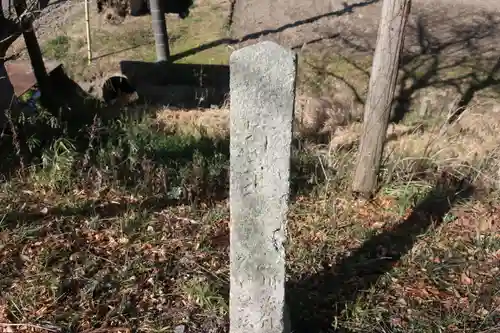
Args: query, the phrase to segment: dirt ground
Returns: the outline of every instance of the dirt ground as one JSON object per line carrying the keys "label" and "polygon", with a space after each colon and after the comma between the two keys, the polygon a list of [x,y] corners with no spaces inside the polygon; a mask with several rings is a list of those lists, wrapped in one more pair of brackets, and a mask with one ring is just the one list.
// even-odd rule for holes
{"label": "dirt ground", "polygon": [[[292,48],[301,47],[305,44],[311,44],[321,42],[332,42],[345,48],[346,44],[351,44],[374,47],[375,43],[382,2],[377,0],[360,1],[322,0],[306,1],[294,0],[272,1],[252,0],[245,1],[235,0],[232,31],[235,38],[249,39],[243,44],[247,44],[259,39],[270,39]],[[437,1],[425,0],[413,1],[408,31],[406,35],[406,43],[407,47],[418,45],[418,28],[419,22],[424,23],[426,28],[437,38],[449,38],[460,33],[469,34],[473,31],[481,36],[475,38],[480,40],[484,50],[496,42],[500,41],[500,2],[495,0],[462,1],[442,0]],[[253,38],[256,34],[260,38]]]}

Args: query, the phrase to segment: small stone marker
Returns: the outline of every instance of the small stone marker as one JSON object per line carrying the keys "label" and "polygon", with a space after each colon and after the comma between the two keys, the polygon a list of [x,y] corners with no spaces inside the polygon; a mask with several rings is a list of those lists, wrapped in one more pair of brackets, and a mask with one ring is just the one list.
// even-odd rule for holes
{"label": "small stone marker", "polygon": [[294,107],[296,69],[296,54],[275,43],[266,41],[234,51],[230,58],[230,197],[231,223],[230,246],[230,333],[287,333],[289,329],[285,303],[285,259],[284,242],[286,238],[286,227],[288,207],[292,128]]}

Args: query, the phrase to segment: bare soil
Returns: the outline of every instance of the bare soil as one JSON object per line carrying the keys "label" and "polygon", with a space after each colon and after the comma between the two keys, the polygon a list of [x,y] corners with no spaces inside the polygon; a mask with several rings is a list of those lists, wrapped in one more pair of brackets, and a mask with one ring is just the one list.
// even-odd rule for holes
{"label": "bare soil", "polygon": [[[318,0],[310,1],[288,0],[273,2],[258,0],[235,0],[232,31],[235,38],[243,39],[245,45],[260,39],[273,40],[292,48],[297,48],[307,44],[330,41],[345,48],[347,44],[352,43],[351,47],[359,51],[359,47],[355,47],[356,44],[373,47],[375,43],[382,3],[378,0],[344,2],[339,0]],[[418,26],[422,23],[431,31],[433,36],[439,38],[448,38],[453,36],[459,31],[469,34],[473,31],[481,34],[481,43],[484,49],[491,51],[488,47],[499,41],[500,2],[493,0],[463,1],[438,0],[440,1],[418,0],[413,1],[406,41],[407,47],[418,45]],[[488,35],[484,36],[486,28]]]}

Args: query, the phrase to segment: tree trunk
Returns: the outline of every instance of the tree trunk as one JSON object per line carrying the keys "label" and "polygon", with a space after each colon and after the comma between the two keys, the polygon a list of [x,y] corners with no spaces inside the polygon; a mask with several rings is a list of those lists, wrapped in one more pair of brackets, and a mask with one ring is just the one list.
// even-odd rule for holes
{"label": "tree trunk", "polygon": [[391,107],[394,97],[400,57],[404,38],[404,32],[411,6],[411,0],[383,0],[382,13],[369,84],[368,94],[364,114],[363,129],[361,137],[358,161],[353,181],[353,192],[369,198],[375,191],[377,186],[377,179],[381,163],[386,134],[391,111]]}
{"label": "tree trunk", "polygon": [[14,20],[10,16],[10,0],[0,0],[0,132],[6,124],[6,110],[10,110],[15,105],[17,100],[15,95],[14,88],[8,76],[5,64],[5,56],[8,49],[11,45],[20,35],[18,27]]}
{"label": "tree trunk", "polygon": [[150,9],[152,20],[152,26],[155,39],[157,61],[168,61],[170,54],[169,46],[167,29],[166,25],[165,14],[161,5],[161,0],[150,0]]}
{"label": "tree trunk", "polygon": [[[23,35],[33,70],[34,75],[37,81],[37,84],[41,94],[41,102],[46,108],[51,108],[53,99],[51,85],[45,66],[41,50],[32,24],[32,20],[29,16],[24,18],[21,24],[23,31]],[[21,18],[27,8],[25,0],[16,0],[15,5],[16,14]]]}

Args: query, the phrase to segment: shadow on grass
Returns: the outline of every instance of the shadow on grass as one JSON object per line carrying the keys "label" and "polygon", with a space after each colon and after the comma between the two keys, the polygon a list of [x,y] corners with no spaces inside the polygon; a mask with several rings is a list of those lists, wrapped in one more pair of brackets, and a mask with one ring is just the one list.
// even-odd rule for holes
{"label": "shadow on grass", "polygon": [[128,51],[140,48],[146,46],[153,46],[153,43],[149,42],[147,43],[146,43],[135,45],[118,50],[106,53],[92,58],[93,61],[98,60],[104,58],[122,53]]}
{"label": "shadow on grass", "polygon": [[[217,140],[170,135],[145,137],[138,139],[146,142],[132,141],[144,150],[137,156],[132,157],[126,153],[131,148],[126,144],[117,144],[117,148],[125,154],[119,159],[110,163],[95,160],[90,163],[91,168],[96,166],[102,176],[107,168],[113,167],[114,171],[108,175],[116,182],[116,186],[147,197],[138,203],[120,202],[103,202],[99,200],[90,200],[71,207],[57,206],[50,208],[46,211],[11,211],[4,214],[0,224],[0,228],[9,228],[41,222],[49,217],[62,218],[73,216],[87,217],[94,215],[104,218],[115,217],[129,210],[145,210],[152,214],[167,207],[182,204],[191,204],[196,206],[201,203],[210,205],[229,198],[229,140]],[[319,172],[319,166],[315,157],[305,155],[298,151],[293,151],[291,167],[291,200],[297,195],[305,195],[313,190],[325,180],[323,173]],[[96,182],[95,178],[89,178],[87,182]],[[130,162],[131,158],[138,162]]]}
{"label": "shadow on grass", "polygon": [[[261,31],[250,33],[240,38],[222,38],[206,43],[194,48],[172,55],[169,60],[171,63],[221,45],[232,45],[258,39],[265,36],[282,32],[293,28],[312,23],[325,18],[337,16],[341,16],[347,14],[352,14],[356,8],[368,6],[379,2],[379,0],[368,0],[352,4],[343,3],[344,8],[342,9],[330,12],[289,23],[279,27],[271,29],[266,29]],[[128,48],[109,53],[95,58],[97,59],[123,52],[132,48]],[[228,24],[230,27],[232,24],[234,8],[231,8]],[[328,39],[332,37],[311,40],[306,42],[306,44],[316,43],[324,39]],[[233,0],[232,7],[236,4]],[[134,48],[138,47],[143,45],[131,47]]]}
{"label": "shadow on grass", "polygon": [[190,108],[209,108],[213,106],[222,107],[227,100],[229,92],[229,66],[225,65],[191,64],[177,64],[165,62],[160,62],[152,63],[141,61],[127,61],[125,60],[120,62],[121,71],[142,98],[152,103],[166,105],[171,107]]}
{"label": "shadow on grass", "polygon": [[367,240],[359,249],[330,268],[330,263],[324,263],[325,268],[322,272],[309,276],[294,277],[287,285],[287,291],[288,303],[291,314],[293,331],[298,333],[307,332],[347,332],[341,328],[333,328],[334,321],[348,305],[354,302],[360,294],[374,285],[381,276],[390,271],[397,262],[409,252],[419,237],[443,222],[443,218],[457,201],[470,199],[474,191],[472,185],[465,179],[457,180],[444,173],[433,189],[414,209],[409,217],[391,229],[383,232]]}

